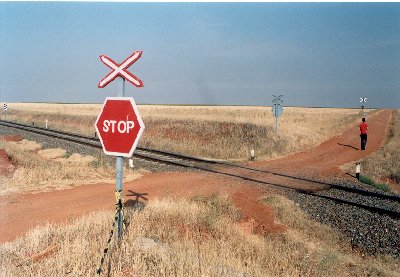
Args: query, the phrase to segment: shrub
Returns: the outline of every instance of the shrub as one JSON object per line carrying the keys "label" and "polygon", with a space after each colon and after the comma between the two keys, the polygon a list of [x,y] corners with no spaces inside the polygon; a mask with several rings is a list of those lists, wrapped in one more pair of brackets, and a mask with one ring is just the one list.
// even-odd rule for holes
{"label": "shrub", "polygon": [[374,185],[374,181],[370,178],[366,176],[362,175],[360,175],[359,181],[365,184],[373,186]]}
{"label": "shrub", "polygon": [[375,188],[383,191],[386,192],[390,191],[390,187],[388,185],[381,183],[376,183],[372,178],[362,175],[360,175],[359,181],[368,185],[374,186]]}

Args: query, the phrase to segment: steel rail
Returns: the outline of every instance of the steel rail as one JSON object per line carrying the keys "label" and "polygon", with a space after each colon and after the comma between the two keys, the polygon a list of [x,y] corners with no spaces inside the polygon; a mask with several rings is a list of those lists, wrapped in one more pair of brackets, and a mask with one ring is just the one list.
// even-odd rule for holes
{"label": "steel rail", "polygon": [[[195,169],[237,178],[255,183],[274,186],[287,189],[295,190],[296,192],[322,198],[340,203],[358,207],[381,214],[385,214],[393,217],[400,218],[400,213],[398,212],[381,208],[358,203],[342,199],[317,194],[308,190],[304,190],[280,184],[255,179],[237,174],[230,173],[219,171],[206,166],[212,164],[222,165],[228,168],[239,168],[262,173],[266,173],[288,178],[326,185],[332,188],[368,196],[394,201],[400,201],[400,196],[382,194],[359,189],[351,188],[319,181],[266,171],[244,166],[208,159],[193,157],[149,148],[137,147],[137,150],[134,154],[135,157],[154,162]],[[0,125],[19,129],[35,133],[69,141],[76,143],[101,149],[102,147],[98,138],[85,136],[78,134],[34,126],[13,122],[0,120]],[[156,157],[152,157],[151,154],[156,154],[161,155],[165,158]],[[200,164],[187,164],[185,161],[195,162]],[[167,160],[172,157],[179,160]]]}
{"label": "steel rail", "polygon": [[[142,151],[159,154],[165,156],[174,157],[180,159],[206,163],[222,165],[230,168],[235,167],[261,173],[265,173],[296,180],[309,182],[328,186],[331,188],[378,198],[395,201],[400,201],[400,196],[390,195],[354,188],[347,187],[342,185],[335,184],[304,178],[268,171],[258,169],[240,165],[215,160],[189,156],[150,148],[138,147],[135,149]],[[37,132],[36,130],[41,130],[46,132],[55,133],[64,136],[69,136],[75,138],[84,139],[93,143],[70,139],[74,142],[81,143],[88,145],[91,145],[102,148],[98,138],[86,136],[79,134],[34,126],[19,123],[0,120],[0,123],[4,123],[18,126],[28,128],[34,132],[42,134],[41,132]],[[157,161],[157,159],[136,153],[133,155],[142,157],[153,161]],[[173,165],[183,166],[183,164],[178,164],[167,162]],[[8,125],[10,127],[14,127],[9,125]]]}

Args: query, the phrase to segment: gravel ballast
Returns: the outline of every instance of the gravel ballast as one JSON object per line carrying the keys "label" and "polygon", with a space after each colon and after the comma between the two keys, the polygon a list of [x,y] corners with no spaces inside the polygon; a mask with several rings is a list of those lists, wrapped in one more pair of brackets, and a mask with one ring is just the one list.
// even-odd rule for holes
{"label": "gravel ballast", "polygon": [[[68,142],[61,139],[49,137],[49,136],[33,133],[15,128],[3,126],[0,127],[0,135],[13,135],[20,136],[25,139],[32,141],[36,141],[42,145],[42,149],[59,148],[65,149],[69,153],[78,153],[82,155],[90,155],[98,159],[104,160],[107,164],[114,165],[117,157],[111,156],[106,156],[101,149],[96,148],[72,142]],[[135,153],[132,158],[134,162],[135,169],[144,169],[151,172],[164,172],[168,171],[177,172],[188,171],[188,169],[171,165],[166,165],[166,164],[143,160],[144,159],[135,158]],[[128,159],[124,159],[125,163],[128,164]]]}
{"label": "gravel ballast", "polygon": [[[352,246],[372,255],[379,254],[390,255],[400,259],[400,220],[389,216],[371,212],[365,209],[344,204],[340,204],[333,201],[310,195],[298,193],[294,191],[286,190],[284,194],[290,199],[299,205],[299,207],[306,211],[312,219],[324,224],[327,224],[338,230],[343,234],[346,241],[350,242]],[[353,193],[345,192],[334,189],[319,192],[318,194],[346,200],[367,205],[398,211],[400,210],[400,205],[398,201],[391,201],[364,196]],[[340,182],[340,185],[367,190],[375,192],[381,192],[360,183],[355,182]]]}

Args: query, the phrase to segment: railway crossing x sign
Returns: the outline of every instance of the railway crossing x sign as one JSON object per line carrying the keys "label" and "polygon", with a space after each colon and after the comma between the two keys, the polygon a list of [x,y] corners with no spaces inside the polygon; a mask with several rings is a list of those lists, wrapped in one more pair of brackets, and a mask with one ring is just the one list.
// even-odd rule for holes
{"label": "railway crossing x sign", "polygon": [[98,83],[98,88],[103,88],[117,77],[119,76],[125,79],[137,87],[143,87],[143,82],[138,78],[126,69],[129,67],[141,57],[143,51],[137,50],[124,61],[120,65],[108,57],[104,55],[100,56],[101,61],[107,66],[113,70]]}

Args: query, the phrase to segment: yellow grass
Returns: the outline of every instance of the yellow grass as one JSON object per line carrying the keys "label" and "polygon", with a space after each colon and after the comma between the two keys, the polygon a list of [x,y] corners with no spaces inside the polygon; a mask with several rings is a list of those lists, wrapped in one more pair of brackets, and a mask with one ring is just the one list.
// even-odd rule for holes
{"label": "yellow grass", "polygon": [[[270,196],[264,200],[276,208],[279,220],[287,224],[288,230],[285,234],[261,236],[247,233],[240,228],[240,214],[225,196],[214,196],[190,201],[181,199],[164,199],[151,201],[142,211],[127,210],[128,227],[120,244],[113,243],[103,267],[103,276],[396,276],[400,265],[398,260],[387,257],[363,257],[339,239],[338,234],[329,227],[313,222],[290,201],[280,196]],[[94,276],[106,243],[113,216],[111,212],[97,212],[63,226],[49,225],[31,230],[27,235],[14,241],[0,245],[0,276]]]}
{"label": "yellow grass", "polygon": [[[385,145],[377,151],[367,157],[362,163],[362,171],[364,175],[370,176],[377,180],[385,182],[392,182],[400,185],[400,110],[396,110],[393,114],[392,122],[387,141]],[[400,192],[399,187],[398,188],[398,192]],[[367,145],[368,148],[368,142]]]}
{"label": "yellow grass", "polygon": [[66,150],[65,150],[61,148],[51,148],[53,149],[48,149],[40,150],[37,152],[40,156],[46,159],[54,159],[63,157],[67,154]]}
{"label": "yellow grass", "polygon": [[[334,135],[338,134],[359,118],[359,109],[298,108],[290,107],[284,109],[284,114],[280,119],[279,136],[275,135],[275,120],[272,115],[270,107],[242,107],[230,106],[226,107],[210,106],[171,106],[141,105],[139,109],[146,125],[146,129],[139,145],[182,153],[189,155],[220,159],[247,159],[251,149],[255,149],[256,159],[269,159],[312,148]],[[94,122],[101,109],[102,104],[50,104],[10,103],[9,108],[8,119],[30,124],[34,121],[36,126],[44,127],[47,118],[49,127],[94,136]]]}
{"label": "yellow grass", "polygon": [[[77,153],[72,153],[69,156],[64,149],[45,149],[41,150],[41,145],[33,141],[23,140],[19,142],[10,142],[0,141],[0,148],[5,149],[7,153],[11,158],[13,163],[17,165],[16,171],[11,176],[2,176],[0,183],[0,195],[24,192],[35,192],[55,189],[59,190],[68,188],[75,185],[102,183],[115,183],[115,168],[104,163],[91,156],[83,156]],[[144,171],[134,171],[126,167],[124,174],[124,181],[130,181],[141,177]]]}

